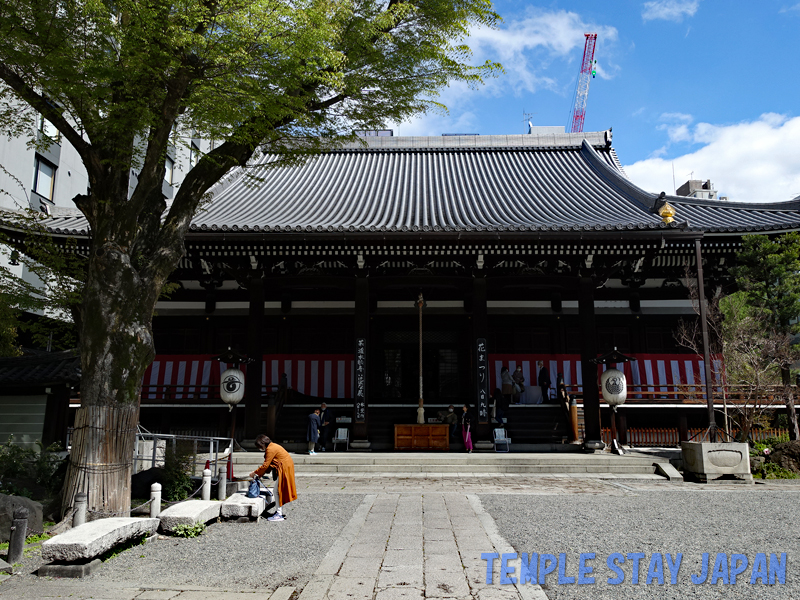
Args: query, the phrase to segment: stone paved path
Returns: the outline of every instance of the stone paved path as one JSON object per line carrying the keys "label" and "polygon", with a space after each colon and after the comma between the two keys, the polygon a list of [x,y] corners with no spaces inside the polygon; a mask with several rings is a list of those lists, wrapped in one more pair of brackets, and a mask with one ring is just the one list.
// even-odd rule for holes
{"label": "stone paved path", "polygon": [[391,600],[431,598],[464,600],[470,598],[478,600],[547,599],[538,586],[512,587],[486,585],[486,562],[479,557],[485,552],[512,552],[511,546],[499,535],[492,519],[484,510],[476,496],[460,493],[433,493],[383,493],[367,496],[300,596],[298,600]]}

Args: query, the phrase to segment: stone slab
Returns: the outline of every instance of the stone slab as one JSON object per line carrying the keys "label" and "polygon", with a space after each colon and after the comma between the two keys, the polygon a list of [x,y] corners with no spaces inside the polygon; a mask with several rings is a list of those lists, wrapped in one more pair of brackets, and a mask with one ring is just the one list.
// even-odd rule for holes
{"label": "stone slab", "polygon": [[93,521],[71,529],[42,543],[42,559],[49,561],[60,561],[71,562],[94,558],[109,550],[117,545],[132,539],[154,534],[159,525],[159,519],[147,518],[116,517]]}
{"label": "stone slab", "polygon": [[176,596],[178,596],[181,592],[177,590],[146,590],[136,597],[139,600],[170,600]]}
{"label": "stone slab", "polygon": [[[265,497],[261,496],[254,498],[249,498],[243,493],[236,493],[231,496],[222,502],[220,514],[224,518],[230,519],[244,517],[248,517],[252,519],[258,518],[264,512],[266,505]],[[270,502],[272,501],[270,495]]]}
{"label": "stone slab", "polygon": [[43,565],[37,571],[38,576],[43,577],[72,578],[81,578],[89,576],[97,570],[103,564],[99,557],[87,562],[73,563],[55,562]]}
{"label": "stone slab", "polygon": [[663,463],[659,462],[654,464],[657,473],[664,476],[670,481],[675,481],[680,482],[684,481],[683,476],[679,473],[677,469],[669,463]]}
{"label": "stone slab", "polygon": [[189,500],[173,505],[160,513],[160,526],[163,531],[171,533],[177,525],[186,525],[191,526],[200,523],[205,523],[220,516],[222,503],[218,501],[192,500]]}
{"label": "stone slab", "polygon": [[294,587],[282,586],[275,590],[275,592],[270,596],[269,600],[289,600],[296,589]]}
{"label": "stone slab", "polygon": [[0,559],[0,573],[5,573],[10,575],[13,574],[13,567],[3,559]]}

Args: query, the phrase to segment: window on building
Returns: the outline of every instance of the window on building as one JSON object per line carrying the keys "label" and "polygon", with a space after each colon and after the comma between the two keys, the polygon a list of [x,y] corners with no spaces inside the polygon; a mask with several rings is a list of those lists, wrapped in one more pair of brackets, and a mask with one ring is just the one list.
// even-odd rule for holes
{"label": "window on building", "polygon": [[38,130],[49,138],[56,143],[60,143],[60,133],[52,123],[46,119],[43,115],[39,115],[38,124]]}
{"label": "window on building", "polygon": [[38,156],[35,159],[33,191],[49,200],[53,201],[54,184],[56,167],[47,161]]}
{"label": "window on building", "polygon": [[193,141],[190,146],[190,151],[189,160],[190,168],[193,168],[197,163],[200,157],[200,151],[198,147]]}
{"label": "window on building", "polygon": [[173,181],[174,161],[170,157],[166,157],[165,166],[166,167],[165,172],[164,179],[169,185],[173,185]]}

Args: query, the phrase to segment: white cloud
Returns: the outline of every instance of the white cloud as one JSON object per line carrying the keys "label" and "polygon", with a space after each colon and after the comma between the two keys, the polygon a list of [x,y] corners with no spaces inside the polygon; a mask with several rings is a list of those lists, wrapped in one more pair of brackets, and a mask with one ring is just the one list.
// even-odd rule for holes
{"label": "white cloud", "polygon": [[625,167],[626,173],[635,184],[650,192],[673,192],[673,165],[675,176],[675,183],[678,187],[690,178],[703,180],[710,179],[717,190],[731,201],[752,202],[771,202],[788,200],[800,195],[800,150],[797,145],[800,134],[800,117],[791,118],[768,112],[755,121],[726,125],[699,123],[693,126],[686,122],[674,121],[674,135],[689,137],[685,141],[703,146],[699,150],[670,159],[655,156]]}
{"label": "white cloud", "polygon": [[[509,86],[516,95],[525,92],[535,93],[538,89],[548,89],[563,93],[562,69],[558,69],[557,75],[553,76],[546,73],[551,62],[565,60],[576,63],[580,61],[585,40],[584,33],[588,31],[598,32],[598,45],[611,44],[617,40],[618,34],[616,28],[587,23],[576,13],[561,10],[552,12],[531,8],[522,19],[508,20],[497,29],[482,27],[470,30],[468,42],[473,51],[477,64],[487,59],[501,62],[507,73],[498,79],[488,83],[487,90],[496,94],[507,94]],[[607,64],[604,69],[598,64],[598,76],[609,79],[617,69]]]}
{"label": "white cloud", "polygon": [[800,12],[800,3],[794,5],[786,7],[781,8],[781,9],[779,13]]}
{"label": "white cloud", "polygon": [[645,2],[643,6],[642,16],[644,21],[653,20],[665,20],[678,22],[682,21],[684,17],[690,17],[695,14],[699,6],[699,0],[652,0],[654,1]]}
{"label": "white cloud", "polygon": [[[485,84],[474,90],[459,82],[443,89],[437,100],[450,108],[449,116],[432,113],[415,117],[403,123],[389,125],[397,135],[439,135],[446,132],[476,132],[481,130],[481,122],[477,115],[480,104],[490,98],[527,96],[541,90],[549,90],[566,98],[572,93],[579,67],[587,31],[598,32],[598,50],[613,46],[619,36],[615,28],[585,22],[578,14],[566,11],[553,11],[531,8],[519,19],[508,19],[496,29],[482,27],[471,30],[466,42],[473,51],[473,64],[481,64],[487,60],[501,63],[506,71],[495,78],[485,80]],[[609,79],[619,71],[618,67],[606,60],[597,66],[598,77]],[[507,133],[523,133],[528,129],[522,118],[522,109],[534,106],[532,100],[528,105],[520,104],[519,129]]]}
{"label": "white cloud", "polygon": [[[692,142],[692,136],[689,126],[693,121],[693,116],[682,113],[663,113],[660,118],[662,122],[656,129],[666,131],[670,142],[672,143],[685,142]],[[656,152],[660,154],[666,151],[666,147]]]}

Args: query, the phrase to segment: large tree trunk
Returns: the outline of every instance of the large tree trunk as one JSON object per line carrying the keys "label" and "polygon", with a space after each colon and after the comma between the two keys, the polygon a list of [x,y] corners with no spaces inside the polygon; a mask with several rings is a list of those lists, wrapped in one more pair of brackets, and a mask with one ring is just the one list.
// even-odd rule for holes
{"label": "large tree trunk", "polygon": [[794,398],[794,393],[791,387],[791,377],[789,368],[781,368],[782,382],[784,386],[784,400],[787,411],[789,434],[790,440],[800,440],[800,429],[798,425],[798,420],[797,413],[795,409]]}
{"label": "large tree trunk", "polygon": [[62,512],[66,513],[74,504],[75,493],[88,492],[88,509],[94,512],[90,518],[128,514],[130,507],[130,484],[133,450],[139,415],[139,403],[143,373],[154,357],[152,334],[152,315],[161,286],[159,282],[143,279],[131,264],[130,257],[112,244],[95,241],[83,296],[80,342],[82,372],[81,385],[81,408],[77,411],[70,461],[63,494]]}

